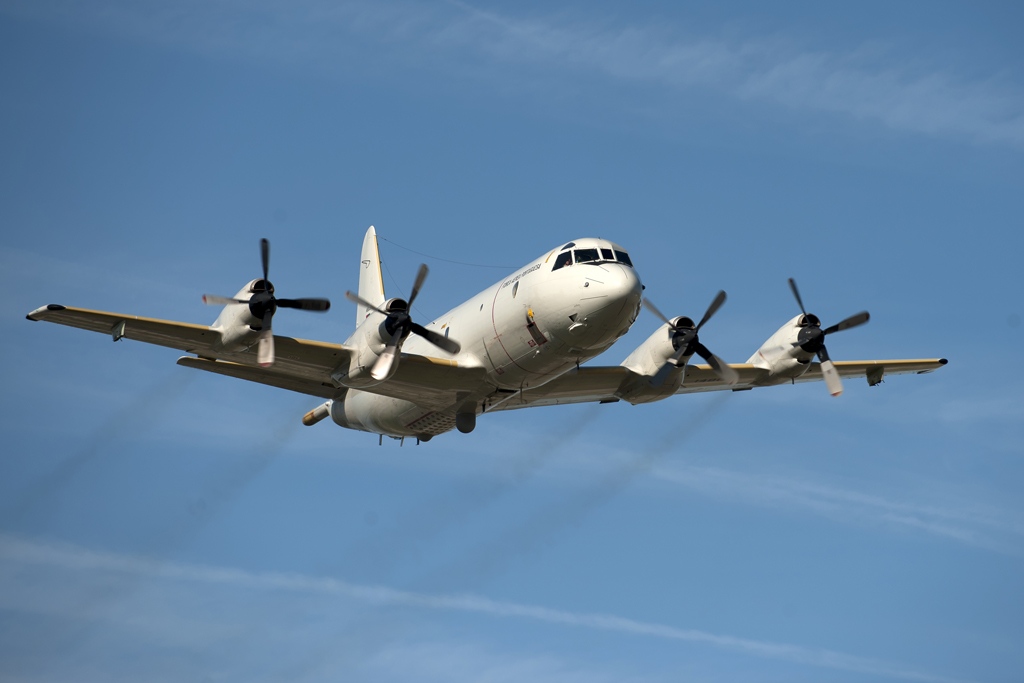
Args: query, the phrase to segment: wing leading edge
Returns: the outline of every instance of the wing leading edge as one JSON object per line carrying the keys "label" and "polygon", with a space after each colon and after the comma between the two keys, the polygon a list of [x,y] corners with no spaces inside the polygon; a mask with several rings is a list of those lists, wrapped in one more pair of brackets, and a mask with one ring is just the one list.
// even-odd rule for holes
{"label": "wing leading edge", "polygon": [[[248,351],[227,354],[217,349],[221,334],[213,327],[50,304],[26,315],[29,320],[50,322],[109,335],[115,340],[123,338],[167,347],[193,354],[198,357],[184,356],[177,361],[179,365],[324,398],[336,398],[346,390],[333,382],[331,376],[338,368],[350,362],[356,350],[348,346],[275,335],[276,359],[272,368],[259,367],[255,346]],[[377,386],[367,387],[365,391],[395,398],[405,399],[424,406],[439,409],[454,403],[457,392],[478,389],[483,378],[482,369],[461,367],[454,361],[403,353],[399,369],[391,379]]]}
{"label": "wing leading edge", "polygon": [[[650,386],[646,378],[622,366],[587,367],[583,366],[539,387],[529,388],[493,406],[491,410],[508,410],[536,406],[594,402],[612,402],[623,400],[636,404],[659,400],[673,394],[685,394],[727,390],[744,391],[758,387],[782,384],[824,381],[820,363],[811,363],[807,371],[795,380],[781,380],[767,381],[768,372],[749,364],[729,364],[739,374],[739,381],[734,385],[728,385],[707,365],[687,365],[682,383],[677,389]],[[871,386],[880,383],[885,376],[905,374],[922,374],[932,372],[946,364],[947,359],[913,359],[909,360],[835,361],[836,368],[842,378],[864,377]]]}

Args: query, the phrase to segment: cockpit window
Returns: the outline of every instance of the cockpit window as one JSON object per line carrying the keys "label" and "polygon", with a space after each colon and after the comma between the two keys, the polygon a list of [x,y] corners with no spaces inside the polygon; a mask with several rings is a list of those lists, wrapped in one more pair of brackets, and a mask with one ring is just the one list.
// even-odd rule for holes
{"label": "cockpit window", "polygon": [[565,245],[560,251],[564,251],[571,248],[575,246],[575,242],[570,242]]}
{"label": "cockpit window", "polygon": [[623,251],[616,250],[615,254],[619,262],[629,266],[634,267],[627,253]]}
{"label": "cockpit window", "polygon": [[574,251],[576,256],[575,259],[576,263],[584,263],[599,260],[598,249],[594,248],[592,249],[578,249]]}
{"label": "cockpit window", "polygon": [[552,271],[562,268],[562,267],[572,265],[572,253],[567,251],[559,254],[553,266]]}
{"label": "cockpit window", "polygon": [[600,250],[602,260],[613,261],[615,260],[612,249],[602,248]]}

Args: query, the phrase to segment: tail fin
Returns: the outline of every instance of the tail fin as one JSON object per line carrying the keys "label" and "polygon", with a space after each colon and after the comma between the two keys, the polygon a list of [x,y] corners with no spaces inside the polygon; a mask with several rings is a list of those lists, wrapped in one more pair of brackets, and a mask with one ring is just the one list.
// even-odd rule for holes
{"label": "tail fin", "polygon": [[[368,302],[381,306],[385,303],[386,299],[384,292],[376,233],[374,227],[370,226],[365,235],[361,255],[358,295]],[[370,313],[370,309],[357,304],[357,326],[361,324]]]}

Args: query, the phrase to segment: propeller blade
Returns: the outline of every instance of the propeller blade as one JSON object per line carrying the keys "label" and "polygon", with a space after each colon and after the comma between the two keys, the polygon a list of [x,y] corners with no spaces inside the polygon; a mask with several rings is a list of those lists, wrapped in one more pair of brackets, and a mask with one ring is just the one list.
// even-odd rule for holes
{"label": "propeller blade", "polygon": [[832,396],[837,397],[843,393],[843,386],[839,374],[830,358],[826,348],[822,345],[817,354],[820,361],[821,370],[828,390]]}
{"label": "propeller blade", "polygon": [[426,278],[429,271],[428,267],[424,264],[421,264],[411,291],[408,303],[408,310],[411,311],[413,302],[417,296]]}
{"label": "propeller blade", "polygon": [[397,357],[398,351],[398,345],[405,331],[402,327],[398,327],[395,331],[371,370],[371,377],[379,381],[387,378],[390,374]]}
{"label": "propeller blade", "polygon": [[711,304],[703,317],[696,327],[698,332],[705,323],[713,316],[726,300],[726,294],[724,290],[720,290]]}
{"label": "propeller blade", "polygon": [[205,304],[210,305],[220,305],[243,304],[248,304],[249,300],[245,300],[209,295],[203,295],[202,299]]}
{"label": "propeller blade", "polygon": [[276,303],[279,307],[321,312],[329,311],[330,305],[330,301],[326,299],[316,298],[303,298],[299,299],[276,299]]}
{"label": "propeller blade", "polygon": [[268,367],[274,364],[275,358],[274,340],[271,325],[273,314],[272,309],[268,308],[262,320],[262,329],[260,333],[258,345],[257,360],[262,367]]}
{"label": "propeller blade", "polygon": [[806,316],[806,311],[803,304],[794,279],[790,278],[788,280],[791,289],[797,301],[802,313]]}
{"label": "propeller blade", "polygon": [[728,385],[735,385],[739,379],[739,374],[721,359],[713,354],[702,344],[698,344],[696,351],[711,367],[714,372]]}
{"label": "propeller blade", "polygon": [[839,323],[824,330],[824,334],[826,335],[852,328],[864,324],[870,319],[870,315],[866,310],[842,321]]}
{"label": "propeller blade", "polygon": [[269,255],[270,247],[268,239],[263,238],[260,243],[261,249],[261,255],[263,274],[263,278],[265,282],[269,281],[268,275],[269,263]]}
{"label": "propeller blade", "polygon": [[350,291],[346,291],[345,296],[349,301],[353,302],[386,315],[388,315],[387,311],[374,305]]}
{"label": "propeller blade", "polygon": [[436,332],[429,330],[418,324],[410,322],[409,327],[410,331],[424,338],[429,342],[453,355],[458,354],[462,348],[459,343]]}
{"label": "propeller blade", "polygon": [[648,298],[644,297],[643,302],[644,308],[648,309],[657,317],[667,324],[673,329],[676,329],[670,322],[657,308]]}

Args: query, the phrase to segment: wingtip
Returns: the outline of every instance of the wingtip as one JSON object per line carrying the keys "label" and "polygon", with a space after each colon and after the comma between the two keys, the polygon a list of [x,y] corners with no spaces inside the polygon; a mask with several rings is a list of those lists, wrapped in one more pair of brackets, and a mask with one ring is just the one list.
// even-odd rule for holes
{"label": "wingtip", "polygon": [[25,316],[27,320],[36,321],[42,320],[37,317],[32,317],[47,311],[55,311],[66,310],[65,306],[57,304],[50,304],[34,310]]}
{"label": "wingtip", "polygon": [[944,358],[940,358],[938,362],[942,365],[946,365],[948,362],[948,360]]}

